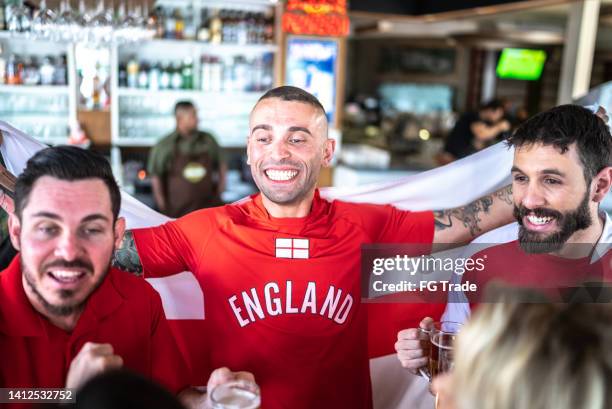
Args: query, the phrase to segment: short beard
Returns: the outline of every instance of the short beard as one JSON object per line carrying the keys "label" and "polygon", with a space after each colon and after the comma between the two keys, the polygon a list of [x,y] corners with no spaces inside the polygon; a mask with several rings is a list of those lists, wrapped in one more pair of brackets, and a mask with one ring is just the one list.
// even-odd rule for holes
{"label": "short beard", "polygon": [[[108,266],[97,282],[96,282],[91,290],[80,303],[64,305],[54,305],[48,302],[38,290],[35,285],[30,271],[26,268],[22,257],[21,262],[22,273],[28,286],[43,307],[50,315],[60,317],[67,317],[82,309],[93,292],[95,292],[105,279],[111,266],[110,261]],[[60,290],[59,294],[62,299],[69,299],[74,296],[74,291],[70,290]]]}
{"label": "short beard", "polygon": [[[521,249],[525,252],[531,254],[538,254],[555,252],[560,250],[572,234],[579,230],[585,229],[592,225],[593,221],[589,211],[589,191],[587,190],[582,201],[575,210],[563,214],[555,210],[543,208],[529,209],[522,206],[518,207],[515,204],[514,211],[514,215],[520,225],[518,239]],[[531,232],[523,226],[523,218],[532,211],[536,216],[543,217],[550,216],[555,218],[557,223],[560,227],[559,231],[544,237],[537,233]]]}

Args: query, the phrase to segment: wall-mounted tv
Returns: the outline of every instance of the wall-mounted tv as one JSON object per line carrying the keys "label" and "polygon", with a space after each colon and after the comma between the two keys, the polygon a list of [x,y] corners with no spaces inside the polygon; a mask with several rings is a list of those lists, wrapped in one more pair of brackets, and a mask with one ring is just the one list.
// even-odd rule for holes
{"label": "wall-mounted tv", "polygon": [[541,76],[547,55],[545,51],[541,50],[512,48],[506,48],[502,50],[496,69],[497,77],[505,79],[530,80],[538,80]]}

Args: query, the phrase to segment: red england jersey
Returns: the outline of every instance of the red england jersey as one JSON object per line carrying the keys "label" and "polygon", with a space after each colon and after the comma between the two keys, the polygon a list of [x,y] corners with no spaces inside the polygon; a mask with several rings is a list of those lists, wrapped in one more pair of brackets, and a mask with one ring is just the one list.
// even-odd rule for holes
{"label": "red england jersey", "polygon": [[[150,277],[159,277],[190,270],[196,276],[204,292],[206,318],[201,326],[190,320],[175,326],[181,333],[182,345],[195,372],[200,374],[205,361],[213,368],[222,366],[253,372],[262,390],[262,407],[268,409],[371,408],[368,356],[367,314],[360,298],[360,245],[370,243],[432,243],[434,230],[433,213],[401,211],[392,206],[358,204],[323,200],[316,191],[309,216],[302,218],[274,218],[267,213],[258,194],[241,203],[197,211],[158,227],[134,230],[134,236],[145,274]],[[206,382],[202,373],[199,382]],[[419,310],[416,321],[422,317]]]}
{"label": "red england jersey", "polygon": [[160,383],[175,393],[187,387],[189,379],[188,369],[167,325],[159,296],[146,282],[127,273],[111,269],[102,283],[89,298],[73,332],[67,332],[52,324],[33,308],[24,291],[18,254],[6,270],[0,272],[0,388],[63,388],[71,362],[86,342],[107,343],[112,344],[115,354],[122,357],[125,368],[135,371]]}

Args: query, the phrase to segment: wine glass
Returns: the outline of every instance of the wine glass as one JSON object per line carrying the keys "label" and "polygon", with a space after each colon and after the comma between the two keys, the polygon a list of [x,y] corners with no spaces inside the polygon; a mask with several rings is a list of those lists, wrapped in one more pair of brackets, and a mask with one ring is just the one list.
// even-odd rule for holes
{"label": "wine glass", "polygon": [[56,17],[55,13],[46,5],[46,0],[41,0],[39,4],[39,8],[34,14],[32,21],[32,31],[36,37],[45,39],[50,38],[53,31],[55,21]]}
{"label": "wine glass", "polygon": [[56,40],[69,42],[77,38],[78,34],[80,28],[77,21],[77,16],[70,4],[70,0],[62,0],[60,4],[60,10],[55,22],[56,26],[55,38]]}
{"label": "wine glass", "polygon": [[31,18],[29,10],[23,3],[23,0],[17,0],[17,2],[11,6],[10,16],[7,21],[7,30],[13,34],[22,33],[29,33],[31,26]]}
{"label": "wine glass", "polygon": [[89,40],[93,43],[107,43],[112,40],[113,24],[112,11],[105,9],[104,0],[99,0],[95,15],[94,15],[89,23],[90,30],[89,31]]}

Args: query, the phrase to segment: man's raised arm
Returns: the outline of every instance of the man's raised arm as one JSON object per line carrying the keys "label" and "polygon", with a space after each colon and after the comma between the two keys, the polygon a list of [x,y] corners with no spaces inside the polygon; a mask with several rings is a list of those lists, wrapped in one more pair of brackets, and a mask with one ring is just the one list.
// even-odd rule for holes
{"label": "man's raised arm", "polygon": [[509,185],[499,190],[474,201],[465,206],[434,212],[435,225],[434,238],[434,251],[438,251],[468,243],[476,237],[491,230],[514,221],[513,214],[512,185]]}
{"label": "man's raised arm", "polygon": [[132,273],[139,276],[143,274],[143,267],[137,249],[132,231],[129,230],[125,232],[120,248],[115,251],[112,261],[113,267]]}

